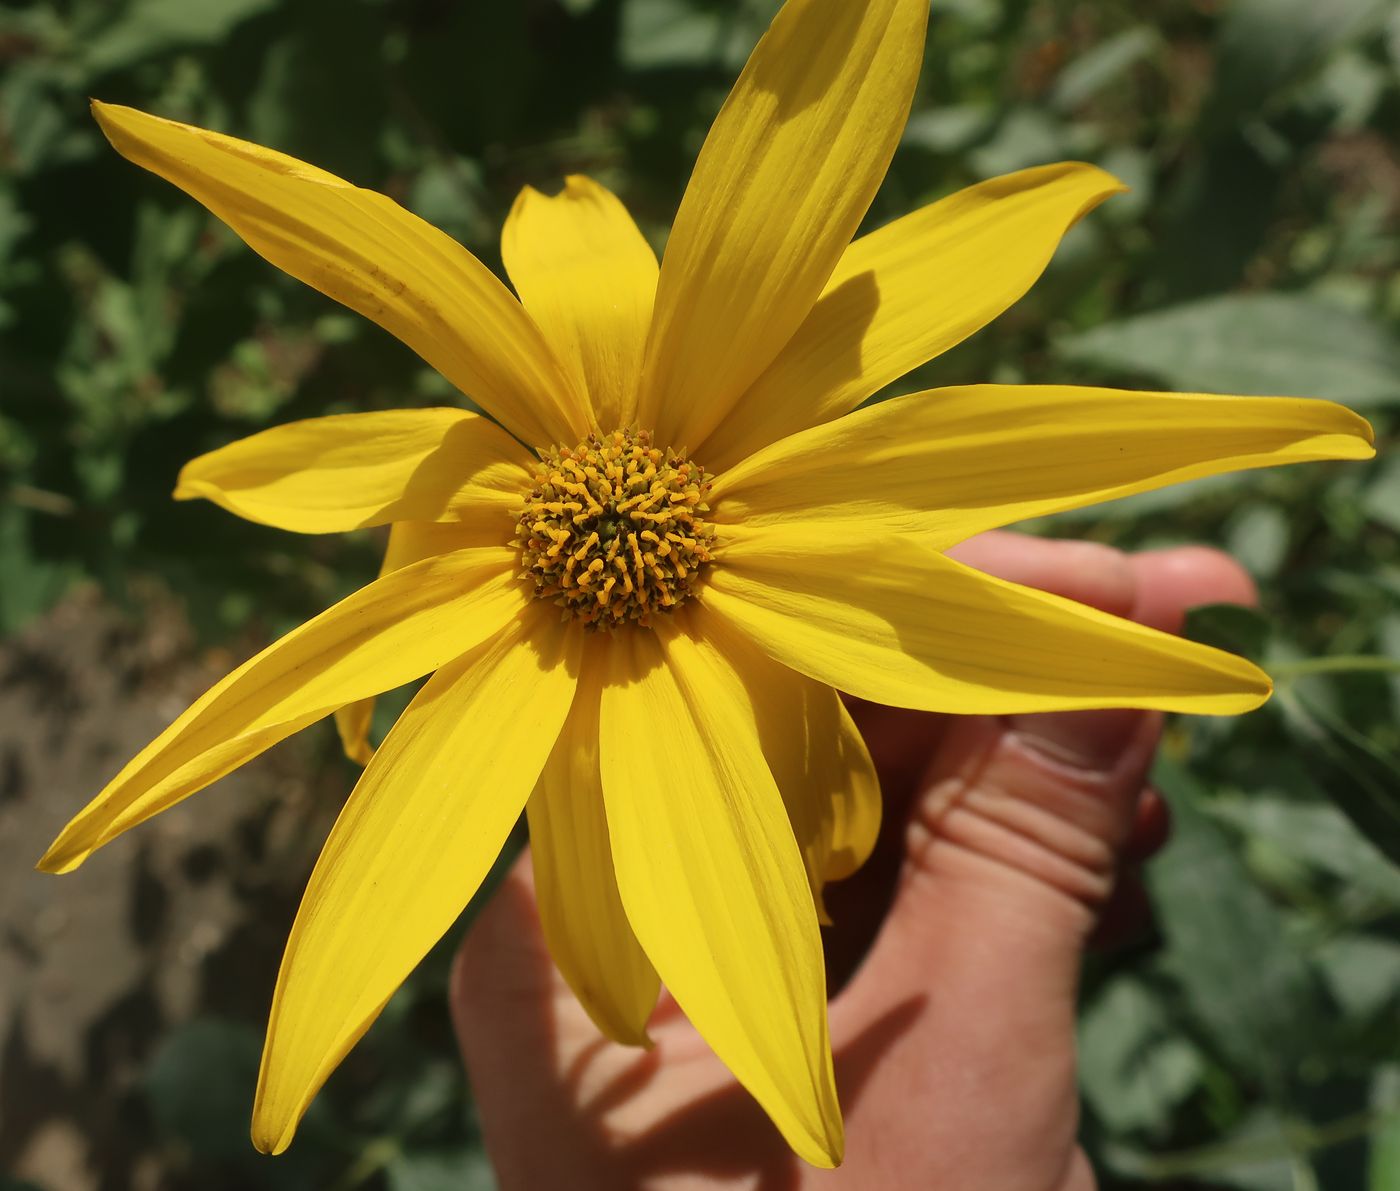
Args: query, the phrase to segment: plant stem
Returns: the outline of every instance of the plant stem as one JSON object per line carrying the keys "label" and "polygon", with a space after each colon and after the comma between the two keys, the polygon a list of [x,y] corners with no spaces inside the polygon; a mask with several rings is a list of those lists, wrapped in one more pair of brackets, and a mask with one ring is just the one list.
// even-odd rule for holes
{"label": "plant stem", "polygon": [[1365,672],[1400,674],[1400,660],[1372,655],[1333,655],[1288,662],[1275,663],[1270,668],[1271,676],[1279,681],[1288,681],[1319,674]]}
{"label": "plant stem", "polygon": [[1317,1125],[1304,1121],[1284,1122],[1278,1135],[1251,1138],[1168,1153],[1150,1154],[1119,1151],[1114,1163],[1124,1175],[1155,1180],[1196,1176],[1212,1176],[1242,1164],[1298,1157],[1366,1135],[1400,1119],[1395,1109],[1360,1112]]}

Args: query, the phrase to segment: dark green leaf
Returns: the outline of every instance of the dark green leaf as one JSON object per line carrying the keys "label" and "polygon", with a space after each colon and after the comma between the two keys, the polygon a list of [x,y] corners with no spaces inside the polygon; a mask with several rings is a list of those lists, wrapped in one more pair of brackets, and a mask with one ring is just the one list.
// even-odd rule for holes
{"label": "dark green leaf", "polygon": [[1188,611],[1183,632],[1189,638],[1257,661],[1263,657],[1271,631],[1270,623],[1258,610],[1234,604],[1215,604],[1196,607]]}
{"label": "dark green leaf", "polygon": [[1299,683],[1278,697],[1296,733],[1300,756],[1315,778],[1319,791],[1328,797],[1352,820],[1370,842],[1400,865],[1400,757],[1383,749],[1347,723],[1317,697],[1304,694]]}
{"label": "dark green leaf", "polygon": [[1165,963],[1188,996],[1189,1009],[1237,1068],[1282,1094],[1327,1016],[1317,976],[1291,943],[1282,915],[1253,882],[1221,830],[1203,813],[1205,792],[1178,763],[1163,758],[1154,769],[1154,781],[1172,807],[1174,828],[1171,843],[1145,871],[1160,926],[1170,948]]}
{"label": "dark green leaf", "polygon": [[168,1035],[148,1066],[144,1089],[160,1128],[206,1159],[245,1159],[249,1148],[247,1125],[256,1083],[261,1043],[256,1033],[246,1025],[213,1018],[197,1019]]}
{"label": "dark green leaf", "polygon": [[1385,11],[1387,0],[1332,0],[1324,4],[1314,0],[1236,0],[1228,6],[1218,40],[1212,116],[1221,122],[1255,110],[1277,92],[1322,62],[1331,51],[1374,23]]}

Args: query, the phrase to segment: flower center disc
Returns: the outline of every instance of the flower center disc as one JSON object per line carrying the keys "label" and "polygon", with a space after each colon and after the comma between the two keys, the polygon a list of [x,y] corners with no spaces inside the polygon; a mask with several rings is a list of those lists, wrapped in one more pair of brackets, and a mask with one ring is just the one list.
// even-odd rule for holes
{"label": "flower center disc", "polygon": [[683,455],[653,446],[649,432],[617,430],[605,435],[594,435],[576,447],[544,452],[518,523],[515,541],[521,552],[525,576],[533,581],[537,598],[552,599],[570,615],[595,628],[612,628],[630,620],[646,626],[654,613],[674,609],[695,592],[702,569],[710,561],[715,532],[702,516],[712,477]]}

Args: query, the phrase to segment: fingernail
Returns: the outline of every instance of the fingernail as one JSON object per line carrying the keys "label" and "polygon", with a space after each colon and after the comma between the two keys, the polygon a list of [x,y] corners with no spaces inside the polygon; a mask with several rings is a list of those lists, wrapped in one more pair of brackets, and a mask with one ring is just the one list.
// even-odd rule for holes
{"label": "fingernail", "polygon": [[1111,772],[1139,737],[1148,713],[1130,710],[1041,713],[1008,717],[1008,724],[1026,746],[1038,752],[1052,762],[1083,770]]}

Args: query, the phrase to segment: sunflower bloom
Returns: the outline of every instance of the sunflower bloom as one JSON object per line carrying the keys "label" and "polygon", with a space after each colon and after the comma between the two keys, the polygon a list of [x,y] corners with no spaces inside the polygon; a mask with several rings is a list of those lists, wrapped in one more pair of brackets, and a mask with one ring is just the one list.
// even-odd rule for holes
{"label": "sunflower bloom", "polygon": [[[661,983],[804,1160],[832,1167],[844,1146],[828,1034],[820,934],[822,884],[853,872],[872,848],[880,798],[870,759],[836,692],[928,711],[1001,714],[1114,706],[1234,715],[1267,699],[1270,680],[1250,662],[978,573],[947,557],[947,548],[992,527],[1229,470],[1372,455],[1370,426],[1341,406],[1314,400],[995,385],[935,389],[856,410],[873,393],[983,327],[1030,288],[1068,227],[1122,186],[1098,168],[1074,162],[1029,169],[968,188],[852,242],[903,130],[922,56],[928,0],[789,0],[759,44],[705,141],[661,263],[613,194],[580,176],[553,197],[525,189],[503,228],[503,259],[517,298],[462,246],[384,197],[268,149],[128,109],[93,105],[115,149],[200,200],[266,259],[393,333],[491,416],[444,408],[331,416],[269,429],[189,462],[175,492],[301,534],[391,526],[381,577],[256,655],[201,697],[69,824],[40,863],[57,873],[309,724],[335,714],[348,752],[367,764],[316,864],[290,936],[273,1001],[253,1118],[255,1145],[281,1152],[318,1088],[476,891],[522,811],[528,816],[542,924],[561,971],[606,1037],[642,1046]],[[377,751],[369,749],[369,699],[431,674]]]}

